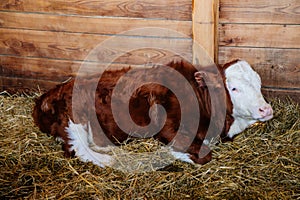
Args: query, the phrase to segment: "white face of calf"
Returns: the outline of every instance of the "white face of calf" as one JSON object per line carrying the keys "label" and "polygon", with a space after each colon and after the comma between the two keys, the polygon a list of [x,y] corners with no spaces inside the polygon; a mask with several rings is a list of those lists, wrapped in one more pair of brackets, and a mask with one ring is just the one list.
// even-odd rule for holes
{"label": "white face of calf", "polygon": [[233,106],[233,116],[236,120],[241,119],[248,121],[248,124],[244,126],[248,126],[256,121],[265,121],[271,119],[273,116],[273,111],[271,107],[264,99],[261,92],[261,80],[259,76],[251,67],[246,61],[238,61],[230,66],[225,70],[226,86],[229,92]]}

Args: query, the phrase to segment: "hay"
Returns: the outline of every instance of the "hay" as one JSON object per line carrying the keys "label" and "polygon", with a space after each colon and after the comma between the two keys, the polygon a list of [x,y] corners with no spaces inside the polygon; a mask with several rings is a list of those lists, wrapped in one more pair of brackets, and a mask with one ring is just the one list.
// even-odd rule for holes
{"label": "hay", "polygon": [[[0,97],[0,197],[11,199],[72,199],[76,198],[85,199],[300,199],[300,158],[299,154],[300,148],[300,107],[289,99],[285,102],[277,99],[272,100],[271,103],[275,111],[274,119],[263,124],[256,124],[241,134],[232,142],[219,144],[214,150],[212,161],[204,166],[189,164],[177,161],[163,169],[155,171],[142,173],[126,173],[110,168],[100,168],[89,163],[83,163],[76,159],[70,159],[64,158],[61,145],[52,138],[40,132],[33,124],[31,116],[34,96],[19,95],[14,97],[3,93]],[[135,148],[145,152],[155,149],[161,145],[150,139],[132,143],[123,147],[129,150]]]}

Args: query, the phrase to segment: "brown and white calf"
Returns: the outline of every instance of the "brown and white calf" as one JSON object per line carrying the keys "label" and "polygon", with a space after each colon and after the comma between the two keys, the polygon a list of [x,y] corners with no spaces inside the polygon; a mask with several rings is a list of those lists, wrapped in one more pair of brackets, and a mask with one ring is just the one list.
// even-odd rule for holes
{"label": "brown and white calf", "polygon": [[[261,92],[261,80],[259,76],[246,61],[236,60],[217,68],[217,72],[213,72],[209,67],[199,71],[192,65],[186,62],[171,62],[166,66],[179,72],[188,82],[184,83],[175,77],[165,77],[157,67],[142,69],[136,69],[134,76],[127,76],[120,81],[123,76],[132,69],[126,68],[119,70],[109,70],[104,72],[99,82],[99,77],[91,77],[61,84],[36,99],[33,115],[35,123],[41,131],[62,139],[64,143],[63,148],[67,156],[74,155],[85,161],[90,161],[99,166],[109,166],[113,162],[112,157],[104,152],[109,150],[106,146],[119,144],[128,138],[143,137],[152,137],[166,144],[172,143],[172,155],[176,158],[187,162],[204,164],[210,161],[212,156],[210,149],[207,145],[211,139],[220,136],[222,140],[230,139],[257,121],[265,121],[271,119],[273,115],[273,111],[271,107],[264,99]],[[168,79],[168,87],[154,82],[147,83],[134,90],[129,99],[122,91],[114,95],[114,90],[117,84],[135,87],[134,82],[138,79],[146,79],[151,76],[156,80]],[[184,104],[171,88],[174,87],[180,88]],[[142,131],[136,127],[149,127],[148,131]],[[130,116],[125,115],[124,108],[128,108]],[[159,104],[163,107],[165,111],[161,111]],[[182,113],[188,113],[188,116],[182,115]],[[190,87],[194,95],[190,94]],[[133,121],[137,126],[132,126]],[[182,118],[187,117],[187,121]]]}

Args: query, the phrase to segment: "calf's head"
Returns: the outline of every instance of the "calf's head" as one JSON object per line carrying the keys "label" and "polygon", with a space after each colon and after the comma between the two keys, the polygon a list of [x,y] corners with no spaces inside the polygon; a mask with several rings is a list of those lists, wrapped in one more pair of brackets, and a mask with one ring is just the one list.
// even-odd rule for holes
{"label": "calf's head", "polygon": [[251,121],[267,121],[273,117],[273,112],[272,108],[265,100],[261,92],[261,80],[259,76],[251,67],[246,61],[237,60],[231,63],[226,66],[224,66],[225,70],[225,81],[226,87],[229,93],[233,106],[233,114],[232,114],[234,118],[239,118]]}

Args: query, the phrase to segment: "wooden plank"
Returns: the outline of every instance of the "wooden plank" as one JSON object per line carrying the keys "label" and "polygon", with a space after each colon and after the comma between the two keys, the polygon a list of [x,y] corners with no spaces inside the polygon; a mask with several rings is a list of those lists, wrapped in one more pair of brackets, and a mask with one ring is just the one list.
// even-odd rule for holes
{"label": "wooden plank", "polygon": [[299,13],[300,5],[300,0],[242,0],[244,1],[238,0],[220,0],[220,23],[258,23],[281,24],[300,24],[300,11]]}
{"label": "wooden plank", "polygon": [[15,77],[27,79],[38,79],[45,80],[49,81],[62,82],[77,74],[77,72],[82,62],[71,61],[57,60],[38,58],[29,58],[9,56],[0,56],[0,70],[1,76],[6,77]]}
{"label": "wooden plank", "polygon": [[300,90],[286,90],[274,88],[262,88],[262,91],[263,95],[269,99],[274,98],[279,98],[283,100],[285,100],[289,98],[298,103],[300,103]]}
{"label": "wooden plank", "polygon": [[[6,77],[20,78],[29,79],[37,79],[49,81],[62,82],[70,78],[78,75],[83,76],[93,75],[97,73],[101,73],[103,70],[114,69],[118,69],[131,66],[132,67],[145,67],[145,65],[131,65],[123,63],[115,62],[117,63],[98,63],[77,61],[63,60],[59,60],[43,58],[30,58],[26,57],[6,56],[0,56],[0,72],[1,76]],[[145,62],[146,66],[155,65],[156,61],[159,63],[166,64],[172,60],[178,60],[181,58],[175,57],[171,57],[163,63],[161,61],[156,55],[155,58],[151,59],[151,63],[149,62]]]}
{"label": "wooden plank", "polygon": [[115,1],[101,0],[94,1],[86,0],[46,0],[48,1],[40,0],[20,0],[16,1],[6,0],[1,0],[0,10],[19,11],[26,12],[52,13],[61,14],[65,14],[93,16],[103,16],[126,17],[130,17],[147,18],[185,20],[191,20],[192,5],[192,1],[188,0],[180,0],[182,1],[174,0],[138,0],[140,1],[132,0],[113,0]]}
{"label": "wooden plank", "polygon": [[287,48],[300,48],[300,25],[273,25],[241,24],[223,24],[219,27],[220,35],[220,39],[219,44],[222,46],[259,47]]}
{"label": "wooden plank", "polygon": [[[60,83],[60,82],[49,81],[37,79],[16,78],[0,76],[0,92],[5,91],[6,91],[12,94],[17,93],[22,93],[24,92],[28,94],[36,92],[44,92],[52,88],[56,85]],[[264,95],[265,96],[269,99],[277,97],[278,98],[284,99],[289,98],[293,99],[294,101],[300,103],[300,90],[282,90],[274,88],[275,89],[269,89],[263,88],[262,91]]]}
{"label": "wooden plank", "polygon": [[238,58],[243,59],[249,62],[257,72],[261,75],[263,84],[265,86],[273,87],[290,88],[300,88],[300,49],[283,49],[261,48],[256,48],[224,47],[220,47],[219,52],[219,63],[223,64],[231,60]]}
{"label": "wooden plank", "polygon": [[[116,69],[120,69],[125,67],[129,67],[128,64],[116,63],[100,63],[86,62],[59,60],[48,59],[42,58],[31,58],[11,56],[0,56],[0,91],[7,91],[11,93],[22,92],[30,93],[35,92],[40,90],[45,91],[53,87],[57,84],[64,82],[77,75],[82,76],[94,76],[99,73],[99,79],[104,70]],[[131,65],[129,66],[134,68],[137,67],[144,67],[153,66],[150,62],[145,65]],[[173,60],[177,58],[171,59]]]}
{"label": "wooden plank", "polygon": [[218,15],[218,0],[199,0],[197,1],[193,1],[193,37],[194,41],[193,50],[193,62],[205,65],[213,64],[215,60],[217,54],[216,41],[216,35],[217,37],[216,31]]}
{"label": "wooden plank", "polygon": [[[165,54],[168,60],[170,55],[176,53],[188,58],[187,60],[191,60],[191,51],[192,45],[190,39],[174,38],[138,37],[116,36],[108,36],[89,34],[83,34],[59,32],[37,31],[13,29],[6,29],[2,28],[0,31],[0,54],[21,56],[51,58],[55,59],[78,60],[82,61],[83,60],[88,59],[88,61],[101,62],[111,62],[113,57],[115,59],[122,56],[126,57],[125,61],[129,64],[144,64],[145,60],[149,62],[149,57],[156,55],[160,58]],[[139,52],[139,54],[133,56],[134,60],[129,59],[132,50],[144,50],[149,49],[149,51],[144,53]],[[101,47],[96,49],[97,45]],[[93,55],[89,55],[92,51]],[[166,53],[167,50],[170,54]]]}
{"label": "wooden plank", "polygon": [[0,88],[0,92],[6,91],[12,94],[17,93],[25,93],[29,94],[37,92],[44,92],[54,87],[56,87],[54,86],[60,83],[58,82],[48,81],[37,79],[28,79],[20,78],[6,77],[0,76],[0,84],[1,82]]}
{"label": "wooden plank", "polygon": [[[149,19],[146,20],[133,18],[121,18],[101,17],[103,18],[95,17],[73,16],[54,15],[48,14],[49,15],[34,13],[3,12],[3,10],[0,14],[0,27],[9,28],[27,29],[34,30],[56,31],[69,32],[85,33],[104,34],[116,34],[129,35],[125,31],[133,29],[138,29],[146,27],[160,27],[164,29],[168,29],[182,33],[182,37],[187,37],[191,38],[192,34],[192,21],[159,20],[155,20]],[[161,32],[149,31],[145,32],[143,36],[161,36]],[[132,35],[141,35],[141,31],[133,31],[129,33]]]}

